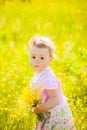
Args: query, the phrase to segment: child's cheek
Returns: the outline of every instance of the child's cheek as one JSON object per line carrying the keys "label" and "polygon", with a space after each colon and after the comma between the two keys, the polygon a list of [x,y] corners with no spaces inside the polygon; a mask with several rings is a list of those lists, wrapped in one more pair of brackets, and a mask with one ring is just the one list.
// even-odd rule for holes
{"label": "child's cheek", "polygon": [[31,60],[30,62],[30,66],[32,67],[33,66],[33,62]]}

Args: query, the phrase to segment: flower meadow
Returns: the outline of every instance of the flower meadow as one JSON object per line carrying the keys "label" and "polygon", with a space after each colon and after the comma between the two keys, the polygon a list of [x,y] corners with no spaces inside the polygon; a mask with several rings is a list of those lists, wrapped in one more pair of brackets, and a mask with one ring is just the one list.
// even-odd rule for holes
{"label": "flower meadow", "polygon": [[[49,1],[44,0],[40,1],[40,0],[0,0],[0,130],[33,130],[36,123],[37,118],[35,114],[30,111],[34,97],[29,87],[30,82],[34,73],[34,71],[30,68],[29,63],[29,47],[28,42],[31,37],[36,34],[50,37],[56,46],[55,51],[55,59],[50,65],[53,70],[55,74],[61,81],[62,88],[65,96],[68,98],[68,102],[71,108],[74,118],[77,130],[87,130],[87,47],[86,43],[87,39],[87,21],[86,13],[87,9],[87,2],[84,0],[76,0],[78,1],[72,0],[60,0],[62,1],[57,0],[51,1],[53,0],[47,0]],[[39,99],[39,95],[34,98]],[[28,93],[26,92],[28,88]],[[27,105],[25,104],[30,103]]]}

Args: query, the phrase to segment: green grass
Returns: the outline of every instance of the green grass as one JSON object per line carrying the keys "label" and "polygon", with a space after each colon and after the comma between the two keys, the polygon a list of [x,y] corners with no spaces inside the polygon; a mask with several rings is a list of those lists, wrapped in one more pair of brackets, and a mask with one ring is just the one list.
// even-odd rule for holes
{"label": "green grass", "polygon": [[[87,48],[86,44],[87,38],[87,18],[86,14],[87,8],[87,4],[86,0],[75,1],[68,0],[64,1],[64,0],[59,1],[59,0],[50,1],[42,0],[43,1],[37,0],[38,1],[33,0],[24,2],[15,0],[11,1],[0,2],[0,130],[32,130],[36,119],[31,117],[35,116],[25,111],[23,108],[19,108],[17,103],[20,98],[21,92],[24,88],[28,86],[32,76],[34,72],[29,65],[28,50],[29,49],[28,44],[29,39],[34,35],[38,34],[40,35],[47,36],[51,38],[55,44],[56,48],[55,53],[55,61],[51,63],[51,67],[57,76],[61,81],[64,94],[69,98],[69,103],[71,107],[76,124],[77,130],[87,130],[87,121],[86,117],[87,113],[87,59]],[[31,124],[33,124],[31,128]]]}

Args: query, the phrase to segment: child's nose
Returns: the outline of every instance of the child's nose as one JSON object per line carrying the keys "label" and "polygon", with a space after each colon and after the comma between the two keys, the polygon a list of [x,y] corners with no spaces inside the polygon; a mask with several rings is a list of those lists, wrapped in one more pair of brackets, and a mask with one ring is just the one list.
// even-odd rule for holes
{"label": "child's nose", "polygon": [[36,63],[39,63],[39,59],[36,59]]}

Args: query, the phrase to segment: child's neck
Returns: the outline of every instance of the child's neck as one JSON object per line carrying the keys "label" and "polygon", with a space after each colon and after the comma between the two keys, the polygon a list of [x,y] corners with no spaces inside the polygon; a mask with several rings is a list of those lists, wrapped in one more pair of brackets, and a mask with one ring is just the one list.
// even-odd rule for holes
{"label": "child's neck", "polygon": [[48,68],[49,68],[49,66],[44,69],[45,70],[40,71],[36,71],[36,75],[39,75],[43,72]]}
{"label": "child's neck", "polygon": [[43,71],[38,72],[36,71],[35,75],[36,73],[36,75],[40,75]]}

